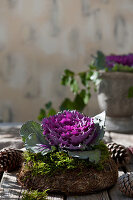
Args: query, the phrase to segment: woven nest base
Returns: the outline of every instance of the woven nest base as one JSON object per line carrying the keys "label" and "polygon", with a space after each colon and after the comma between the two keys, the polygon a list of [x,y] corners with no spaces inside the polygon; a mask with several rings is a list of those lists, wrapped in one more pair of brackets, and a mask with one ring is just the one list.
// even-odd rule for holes
{"label": "woven nest base", "polygon": [[108,188],[112,186],[117,182],[118,174],[118,169],[114,161],[110,158],[109,160],[105,162],[104,167],[104,169],[100,171],[93,168],[90,168],[84,167],[81,172],[81,169],[71,170],[66,170],[60,173],[57,173],[51,176],[47,175],[43,175],[33,176],[31,171],[26,171],[23,166],[18,176],[18,180],[21,185],[28,189],[37,190],[35,189],[41,190],[39,191],[49,189],[50,194],[51,193],[63,193],[67,195],[80,195],[94,193]]}

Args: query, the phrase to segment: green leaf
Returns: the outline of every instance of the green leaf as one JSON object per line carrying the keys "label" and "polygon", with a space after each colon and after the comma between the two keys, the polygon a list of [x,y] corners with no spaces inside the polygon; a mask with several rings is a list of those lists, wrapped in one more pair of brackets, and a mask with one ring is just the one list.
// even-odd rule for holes
{"label": "green leaf", "polygon": [[80,95],[82,97],[84,104],[88,104],[89,100],[91,96],[90,92],[89,91],[89,87],[87,91],[84,89],[81,90]]}
{"label": "green leaf", "polygon": [[73,100],[74,108],[75,109],[79,111],[83,111],[83,110],[85,106],[85,104],[81,95],[79,94],[78,93],[75,97],[74,102]]}
{"label": "green leaf", "polygon": [[80,72],[79,75],[80,78],[82,83],[85,87],[88,87],[89,85],[90,80],[91,82],[91,77],[93,73],[93,71],[89,70],[91,71],[84,72]]}
{"label": "green leaf", "polygon": [[48,110],[42,109],[40,109],[40,112],[38,118],[39,121],[42,121],[43,118],[51,116],[56,114],[56,110],[52,107],[52,102],[50,101],[44,105],[46,106],[44,107]]}
{"label": "green leaf", "polygon": [[46,117],[46,111],[44,109],[40,109],[40,112],[38,118],[39,121],[43,121],[41,120]]}
{"label": "green leaf", "polygon": [[43,131],[40,124],[36,122],[33,121],[29,121],[24,124],[22,126],[20,130],[20,134],[24,142],[25,142],[26,138],[28,138],[28,136],[32,133],[42,134],[42,130]]}
{"label": "green leaf", "polygon": [[86,86],[86,72],[81,72],[78,74],[80,78],[83,85]]}
{"label": "green leaf", "polygon": [[50,109],[52,105],[52,102],[50,100],[49,102],[45,104],[46,109]]}
{"label": "green leaf", "polygon": [[64,71],[65,75],[70,76],[74,76],[74,72],[68,69],[65,69]]}
{"label": "green leaf", "polygon": [[91,96],[91,94],[90,93],[86,93],[84,99],[84,103],[87,104],[88,104],[89,100]]}
{"label": "green leaf", "polygon": [[65,85],[69,85],[71,82],[74,76],[74,72],[67,69],[63,71],[65,72],[64,73],[61,78],[61,84],[67,86]]}
{"label": "green leaf", "polygon": [[72,110],[74,109],[74,107],[73,102],[68,98],[65,98],[61,105],[60,104],[60,108],[61,112],[63,110],[70,110],[68,109]]}
{"label": "green leaf", "polygon": [[94,66],[94,59],[88,66],[90,70],[91,72],[92,70],[92,72],[96,70],[96,66]]}
{"label": "green leaf", "polygon": [[61,84],[65,86],[69,85],[72,79],[72,77],[70,76],[62,75],[61,80]]}
{"label": "green leaf", "polygon": [[52,116],[56,114],[56,110],[53,108],[51,108],[48,113],[47,116],[49,116],[47,117]]}
{"label": "green leaf", "polygon": [[94,71],[91,76],[90,78],[94,83],[98,77],[98,72],[96,71]]}
{"label": "green leaf", "polygon": [[83,101],[83,98],[78,94],[77,94],[72,102],[69,98],[65,98],[65,99],[62,103],[60,107],[61,112],[63,110],[75,110],[82,111],[84,109],[85,105]]}
{"label": "green leaf", "polygon": [[128,98],[133,98],[133,86],[131,86],[128,91]]}
{"label": "green leaf", "polygon": [[39,144],[47,145],[49,148],[50,146],[48,142],[45,138],[45,137],[42,133],[43,131],[40,124],[36,122],[32,121],[29,121],[24,124],[22,126],[20,130],[20,134],[24,143],[25,143],[26,148],[29,149],[32,147],[31,151],[32,150],[34,149],[34,145]]}
{"label": "green leaf", "polygon": [[105,67],[105,72],[109,72],[109,68]]}
{"label": "green leaf", "polygon": [[91,76],[93,75],[94,71],[93,69],[93,71],[91,70],[87,72],[86,75],[86,80],[91,81]]}
{"label": "green leaf", "polygon": [[98,70],[103,69],[104,69],[105,65],[105,56],[101,51],[97,51],[97,57],[96,57],[94,62],[94,66],[96,66]]}
{"label": "green leaf", "polygon": [[100,83],[101,79],[99,77],[99,72],[98,71],[94,71],[91,76],[90,78],[92,82],[93,80],[93,82],[96,86]]}
{"label": "green leaf", "polygon": [[131,67],[126,65],[118,64],[118,63],[114,65],[111,69],[111,71],[115,72],[113,71],[117,72],[116,71],[124,72],[128,72],[133,73],[133,67]]}
{"label": "green leaf", "polygon": [[70,87],[72,92],[75,94],[77,94],[79,89],[77,81],[74,79],[72,79],[70,83]]}
{"label": "green leaf", "polygon": [[[29,135],[25,142],[25,145],[26,149],[33,153],[40,153],[40,151],[37,145],[38,144],[42,144],[43,143],[44,144],[45,143],[45,139],[44,138],[42,142],[42,139],[40,142],[40,139],[36,133],[33,133]],[[51,151],[51,149],[47,148],[48,149],[43,149],[43,151],[41,151],[42,156],[43,155]]]}
{"label": "green leaf", "polygon": [[117,65],[114,65],[112,69],[112,71],[117,72],[115,71],[119,71],[119,69]]}
{"label": "green leaf", "polygon": [[97,150],[82,151],[68,151],[69,156],[81,159],[88,159],[89,157],[89,161],[94,163],[97,164],[100,160],[101,152],[100,151],[96,149]]}

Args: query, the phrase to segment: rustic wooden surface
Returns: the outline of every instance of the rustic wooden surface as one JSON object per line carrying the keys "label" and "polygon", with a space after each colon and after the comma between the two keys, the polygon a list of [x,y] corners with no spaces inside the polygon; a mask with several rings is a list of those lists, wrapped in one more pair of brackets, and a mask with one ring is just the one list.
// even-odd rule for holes
{"label": "rustic wooden surface", "polygon": [[[117,182],[116,185],[110,189],[105,191],[104,191],[94,194],[82,196],[70,196],[66,197],[61,195],[62,196],[58,195],[48,196],[48,200],[131,200],[132,198],[127,197],[123,195],[122,194],[119,190],[118,187]],[[0,194],[0,199],[11,200],[16,199],[20,200],[22,197],[22,193],[23,189],[17,182],[16,173],[18,172],[7,173],[5,172],[1,181]],[[129,166],[129,168],[133,173],[133,158],[132,161]],[[124,173],[120,171],[119,172],[119,176],[120,176]]]}
{"label": "rustic wooden surface", "polygon": [[20,195],[21,195],[22,187],[17,183],[16,176],[16,172],[12,172],[14,173],[4,173],[4,174],[1,181],[0,199],[19,199]]}
{"label": "rustic wooden surface", "polygon": [[[130,200],[133,198],[129,198],[121,194],[121,193],[118,189],[118,185],[116,184],[115,186],[108,190],[100,192],[96,194],[87,195],[83,196],[68,196],[68,197],[56,195],[50,196],[48,196],[48,200]],[[7,173],[5,172],[2,178],[0,186],[0,199],[7,200],[13,200],[17,199],[19,200],[22,198],[22,194],[23,188],[17,183],[16,172],[11,173]],[[105,139],[109,142],[116,142],[120,144],[122,144],[126,146],[133,146],[133,134],[122,134],[114,133],[110,132],[105,134]],[[4,138],[4,134],[5,134],[5,138],[9,137],[9,139],[10,139],[9,135],[11,130],[13,135],[15,134],[15,129],[10,129],[10,132],[9,129],[6,136],[6,131],[0,129],[0,140],[2,135],[2,138]],[[132,158],[132,163],[130,163],[129,168],[133,173],[133,160]],[[19,140],[18,130],[17,128],[16,136]],[[123,174],[123,172],[119,172],[119,176]]]}
{"label": "rustic wooden surface", "polygon": [[[22,194],[24,190],[19,184],[18,184],[16,175],[17,171],[11,173],[7,173],[5,172],[1,181],[0,190],[0,199],[7,200],[20,200],[22,198]],[[64,198],[63,196],[59,195],[51,195],[53,196],[48,196],[48,200],[63,200]]]}
{"label": "rustic wooden surface", "polygon": [[[13,173],[4,173],[1,183],[0,198],[1,199],[6,200],[4,199],[10,200],[8,199],[13,200],[13,199],[20,200],[22,197],[22,191],[24,191],[22,187],[17,183],[16,172],[11,172]],[[110,200],[109,196],[107,191],[103,191],[96,194],[81,196],[70,196],[66,197],[61,195],[62,196],[58,195],[48,196],[48,200],[66,200],[64,199],[71,200]]]}
{"label": "rustic wooden surface", "polygon": [[108,195],[107,191],[103,191],[105,192],[100,192],[96,194],[89,195],[83,196],[71,196],[67,197],[67,200],[110,200],[109,196]]}

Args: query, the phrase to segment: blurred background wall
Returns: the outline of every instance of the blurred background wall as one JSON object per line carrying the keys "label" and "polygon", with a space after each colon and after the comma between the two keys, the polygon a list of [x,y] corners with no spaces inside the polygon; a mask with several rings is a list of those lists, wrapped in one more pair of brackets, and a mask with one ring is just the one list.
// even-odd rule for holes
{"label": "blurred background wall", "polygon": [[[97,50],[102,50],[105,54],[114,53],[127,53],[133,51],[133,0],[0,0],[0,116],[5,121],[14,121],[19,122],[29,120],[36,120],[39,113],[39,109],[47,102],[52,99],[54,107],[58,108],[61,101],[68,96],[73,97],[69,89],[60,85],[60,77],[66,67],[67,68],[77,71],[83,71],[91,60],[91,55],[95,54]],[[91,115],[96,114],[99,110],[95,92],[93,95],[84,113]]]}

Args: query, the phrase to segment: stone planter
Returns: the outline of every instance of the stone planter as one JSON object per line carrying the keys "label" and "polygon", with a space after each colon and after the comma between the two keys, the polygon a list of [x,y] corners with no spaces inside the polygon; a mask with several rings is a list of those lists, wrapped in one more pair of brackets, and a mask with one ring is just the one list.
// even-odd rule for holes
{"label": "stone planter", "polygon": [[98,86],[98,99],[99,105],[101,110],[105,110],[106,112],[107,117],[106,122],[106,128],[108,131],[123,132],[129,132],[127,133],[133,132],[133,117],[132,119],[133,113],[133,98],[128,98],[128,91],[129,87],[133,86],[133,73],[117,72],[101,72],[100,76],[101,80]]}

